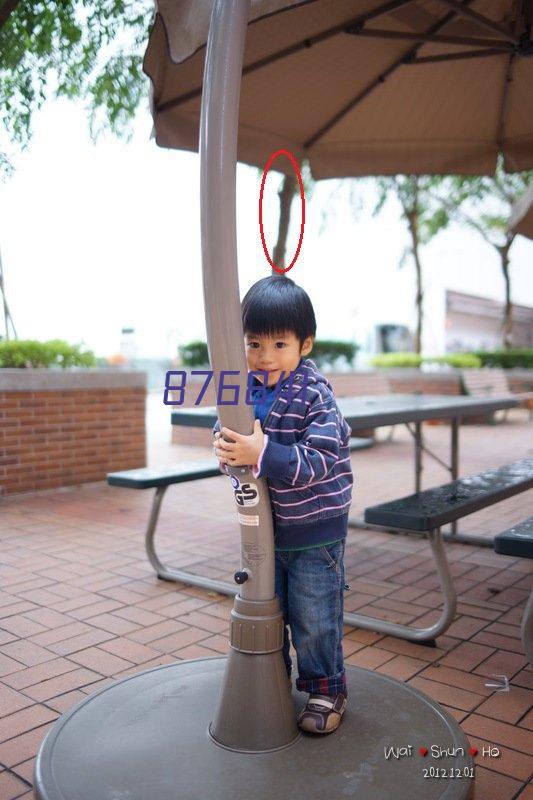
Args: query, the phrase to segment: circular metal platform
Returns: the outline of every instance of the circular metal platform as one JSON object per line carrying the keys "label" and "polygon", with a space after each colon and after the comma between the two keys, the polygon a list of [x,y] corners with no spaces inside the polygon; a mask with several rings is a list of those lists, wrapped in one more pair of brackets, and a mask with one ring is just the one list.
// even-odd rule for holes
{"label": "circular metal platform", "polygon": [[[35,763],[35,796],[40,800],[204,800],[211,798],[238,800],[351,798],[363,800],[467,800],[473,788],[473,760],[468,754],[468,741],[456,721],[435,702],[412,687],[387,676],[355,667],[347,667],[349,703],[339,730],[326,736],[303,735],[293,744],[275,752],[252,754],[237,753],[218,746],[209,736],[208,729],[216,706],[226,661],[225,657],[187,661],[154,668],[124,679],[87,697],[57,720],[42,743]],[[304,705],[308,695],[294,691],[295,713]],[[386,756],[385,748],[409,748],[402,757]],[[431,746],[446,750],[442,757],[432,758]],[[429,749],[426,757],[419,753],[420,746]]]}

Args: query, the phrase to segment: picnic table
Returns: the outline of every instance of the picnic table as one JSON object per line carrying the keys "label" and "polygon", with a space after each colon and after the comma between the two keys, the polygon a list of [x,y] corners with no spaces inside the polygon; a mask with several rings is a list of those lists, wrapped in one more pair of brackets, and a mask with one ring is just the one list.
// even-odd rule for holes
{"label": "picnic table", "polygon": [[[424,453],[434,459],[449,472],[453,481],[459,477],[459,435],[461,420],[468,417],[490,414],[495,411],[517,407],[520,399],[508,395],[487,397],[452,395],[391,394],[387,395],[371,395],[352,397],[337,397],[336,401],[339,409],[353,431],[402,424],[406,426],[414,439],[414,488],[417,492],[422,490],[421,479]],[[427,447],[422,432],[422,422],[437,419],[450,420],[450,464],[446,463]],[[216,407],[198,407],[173,409],[171,416],[172,425],[213,428],[218,417]],[[451,533],[442,535],[452,541],[492,547],[492,541],[480,536],[458,534],[454,523]],[[372,526],[357,518],[350,518],[349,526],[371,528]]]}

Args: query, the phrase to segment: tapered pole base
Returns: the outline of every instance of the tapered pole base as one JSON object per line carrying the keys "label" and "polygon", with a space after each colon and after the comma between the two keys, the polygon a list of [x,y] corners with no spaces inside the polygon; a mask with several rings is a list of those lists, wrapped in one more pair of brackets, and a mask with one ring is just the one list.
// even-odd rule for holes
{"label": "tapered pole base", "polygon": [[284,624],[277,597],[266,601],[246,600],[237,595],[231,616],[230,629],[230,641],[231,649],[227,660],[218,703],[213,720],[209,727],[210,736],[219,745],[240,752],[267,752],[288,746],[297,740],[299,733],[286,669],[282,655]]}

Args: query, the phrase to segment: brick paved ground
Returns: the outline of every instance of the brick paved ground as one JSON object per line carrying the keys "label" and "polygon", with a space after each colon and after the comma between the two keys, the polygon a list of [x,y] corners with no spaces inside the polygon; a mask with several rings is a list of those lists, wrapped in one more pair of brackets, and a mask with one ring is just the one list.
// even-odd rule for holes
{"label": "brick paved ground", "polygon": [[[1,502],[0,529],[0,800],[30,798],[35,753],[56,718],[85,696],[129,674],[172,661],[226,653],[230,599],[204,590],[157,580],[144,554],[143,537],[152,493],[113,488],[97,483],[61,490],[9,497]],[[446,546],[459,596],[457,619],[433,648],[346,626],[344,644],[347,662],[390,675],[414,685],[444,705],[462,725],[473,746],[496,744],[500,749],[500,758],[476,757],[476,800],[532,800],[533,710],[533,671],[523,655],[519,634],[520,615],[532,584],[532,561],[498,556],[488,549],[461,545]],[[352,529],[345,557],[350,588],[345,607],[396,621],[430,623],[436,618],[440,600],[428,545],[419,539]],[[224,477],[168,489],[158,529],[158,550],[164,562],[227,581],[237,566],[238,542],[230,484]],[[412,444],[404,428],[396,428],[393,441],[353,455],[357,489],[352,514],[361,514],[364,507],[412,490]],[[494,426],[465,426],[461,434],[461,474],[465,474],[531,454],[532,428],[522,411],[515,411],[507,423]],[[465,519],[461,529],[490,535],[531,514],[532,491]],[[167,428],[154,425],[148,450],[151,465],[210,455],[204,448],[169,447]],[[424,426],[429,443],[441,457],[446,457],[450,434],[446,426]],[[485,685],[494,674],[507,674],[511,683],[510,693],[495,693]],[[425,486],[434,485],[447,479],[440,466],[426,462]]]}

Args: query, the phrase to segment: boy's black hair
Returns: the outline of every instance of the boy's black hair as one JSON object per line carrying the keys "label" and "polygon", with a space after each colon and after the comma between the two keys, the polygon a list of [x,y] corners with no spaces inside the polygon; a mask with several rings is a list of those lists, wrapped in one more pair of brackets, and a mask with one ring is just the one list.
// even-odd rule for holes
{"label": "boy's black hair", "polygon": [[241,303],[243,328],[245,334],[272,336],[287,332],[293,332],[298,339],[301,348],[305,339],[310,336],[316,337],[316,321],[313,307],[310,298],[303,288],[294,283],[294,281],[284,275],[270,275],[258,281],[250,287]]}

